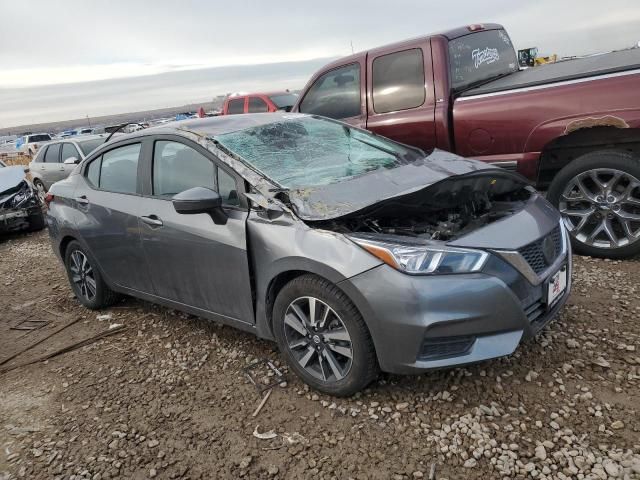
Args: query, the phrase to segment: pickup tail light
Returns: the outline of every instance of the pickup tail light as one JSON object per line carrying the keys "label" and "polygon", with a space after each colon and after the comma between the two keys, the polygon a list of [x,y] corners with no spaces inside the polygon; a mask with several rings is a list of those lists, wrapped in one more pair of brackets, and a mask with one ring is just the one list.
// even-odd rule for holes
{"label": "pickup tail light", "polygon": [[473,24],[468,26],[468,30],[473,32],[482,30],[484,29],[484,25],[480,24]]}
{"label": "pickup tail light", "polygon": [[55,198],[53,194],[49,193],[47,193],[44,200],[47,207],[48,209],[50,205],[50,204]]}

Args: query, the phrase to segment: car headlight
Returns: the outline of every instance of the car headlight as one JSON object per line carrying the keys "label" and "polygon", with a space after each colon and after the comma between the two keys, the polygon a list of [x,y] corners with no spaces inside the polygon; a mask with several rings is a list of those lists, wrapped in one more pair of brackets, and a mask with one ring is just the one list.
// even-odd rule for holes
{"label": "car headlight", "polygon": [[353,236],[348,236],[352,241],[387,264],[401,271],[411,274],[445,274],[477,272],[483,267],[489,254],[482,251],[437,245],[406,244],[375,240]]}

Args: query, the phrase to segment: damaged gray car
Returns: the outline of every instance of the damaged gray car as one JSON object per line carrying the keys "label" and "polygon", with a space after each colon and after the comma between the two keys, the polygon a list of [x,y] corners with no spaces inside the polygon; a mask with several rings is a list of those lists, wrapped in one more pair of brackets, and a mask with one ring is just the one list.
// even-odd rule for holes
{"label": "damaged gray car", "polygon": [[45,221],[43,207],[43,199],[39,192],[27,175],[29,170],[21,166],[7,166],[0,160],[0,233],[12,232],[21,230],[32,231],[42,230],[45,226]]}
{"label": "damaged gray car", "polygon": [[437,150],[429,154],[339,122],[300,114],[272,113],[189,120],[129,134],[94,151],[68,178],[53,185],[49,193],[48,224],[54,250],[64,263],[72,287],[79,301],[91,310],[107,307],[123,293],[225,323],[275,341],[292,370],[313,388],[334,395],[350,395],[368,385],[380,371],[405,374],[481,361],[511,354],[523,339],[533,336],[559,312],[569,295],[571,280],[570,244],[559,213],[517,174]]}

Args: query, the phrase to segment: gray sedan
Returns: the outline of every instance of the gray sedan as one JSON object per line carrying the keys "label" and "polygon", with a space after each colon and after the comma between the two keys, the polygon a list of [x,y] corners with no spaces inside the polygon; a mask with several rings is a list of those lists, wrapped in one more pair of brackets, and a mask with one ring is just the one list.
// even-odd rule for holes
{"label": "gray sedan", "polygon": [[311,387],[333,395],[349,395],[369,385],[380,370],[402,374],[470,363],[511,354],[523,339],[534,335],[555,316],[569,295],[571,276],[570,245],[559,214],[519,175],[440,151],[426,153],[336,121],[305,115],[277,113],[207,118],[173,123],[124,136],[97,149],[66,179],[53,185],[48,196],[48,224],[54,250],[64,263],[72,287],[81,304],[95,310],[112,304],[123,293],[225,323],[277,342],[289,366]]}

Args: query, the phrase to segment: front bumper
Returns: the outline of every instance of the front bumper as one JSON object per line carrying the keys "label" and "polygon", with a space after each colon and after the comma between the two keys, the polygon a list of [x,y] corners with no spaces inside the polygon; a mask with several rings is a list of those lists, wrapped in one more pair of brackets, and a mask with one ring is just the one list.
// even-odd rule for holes
{"label": "front bumper", "polygon": [[0,232],[8,232],[21,230],[29,226],[28,220],[29,216],[37,212],[37,207],[30,207],[28,208],[10,209],[12,210],[4,209],[0,209]]}
{"label": "front bumper", "polygon": [[492,255],[494,267],[486,273],[432,276],[413,276],[402,273],[385,264],[339,283],[340,287],[353,299],[363,316],[371,332],[381,369],[387,372],[401,374],[418,373],[425,370],[462,365],[509,355],[516,349],[522,339],[531,338],[556,316],[569,297],[571,286],[571,251],[564,251],[557,264],[567,269],[567,286],[563,294],[550,306],[546,306],[545,283],[556,271],[551,271],[541,284],[534,285],[526,281],[520,273],[496,255]]}

